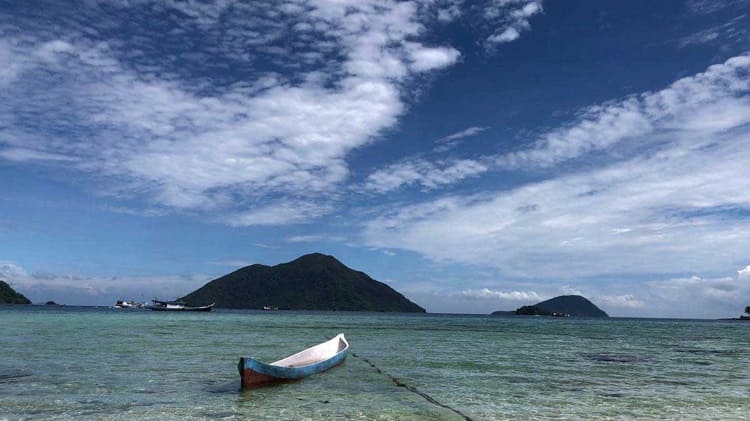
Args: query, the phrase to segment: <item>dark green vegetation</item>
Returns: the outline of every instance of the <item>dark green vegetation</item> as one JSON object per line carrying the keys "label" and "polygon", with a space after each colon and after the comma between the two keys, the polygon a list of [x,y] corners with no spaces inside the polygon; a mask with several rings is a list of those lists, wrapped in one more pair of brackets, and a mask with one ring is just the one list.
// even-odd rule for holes
{"label": "dark green vegetation", "polygon": [[[515,315],[534,315],[551,316],[555,314],[560,315],[567,315],[583,317],[610,317],[603,311],[586,298],[578,295],[566,295],[556,297],[536,304],[531,306],[525,306],[521,307],[515,311]],[[498,311],[491,314],[496,315],[506,315],[510,312],[504,311]]]}
{"label": "dark green vegetation", "polygon": [[15,291],[10,285],[0,279],[0,304],[31,304],[31,301],[23,295]]}
{"label": "dark green vegetation", "polygon": [[214,280],[182,298],[190,305],[204,305],[215,302],[217,308],[230,308],[261,309],[265,306],[275,306],[280,309],[303,310],[380,311],[407,312],[426,312],[423,308],[415,304],[387,285],[373,279],[363,272],[352,270],[332,256],[314,253],[306,255],[287,263],[271,266],[256,264],[248,266]]}
{"label": "dark green vegetation", "polygon": [[[514,313],[517,315],[532,315],[551,316],[556,313],[548,311],[535,305],[528,306],[523,306],[517,309]],[[563,313],[566,314],[568,313]]]}

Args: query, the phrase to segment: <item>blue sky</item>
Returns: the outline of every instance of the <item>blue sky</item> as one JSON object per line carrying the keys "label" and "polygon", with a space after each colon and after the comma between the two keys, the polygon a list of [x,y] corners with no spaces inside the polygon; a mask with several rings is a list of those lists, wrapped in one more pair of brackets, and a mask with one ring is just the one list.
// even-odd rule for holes
{"label": "blue sky", "polygon": [[674,317],[736,316],[750,301],[750,25],[749,1],[542,2],[535,0],[458,1],[351,1],[209,2],[88,0],[77,2],[0,2],[0,276],[35,301],[54,300],[71,304],[110,304],[117,298],[177,297],[224,273],[251,263],[277,264],[314,251],[332,254],[347,264],[393,286],[430,311],[482,313],[515,307],[564,293],[583,293],[611,314]]}

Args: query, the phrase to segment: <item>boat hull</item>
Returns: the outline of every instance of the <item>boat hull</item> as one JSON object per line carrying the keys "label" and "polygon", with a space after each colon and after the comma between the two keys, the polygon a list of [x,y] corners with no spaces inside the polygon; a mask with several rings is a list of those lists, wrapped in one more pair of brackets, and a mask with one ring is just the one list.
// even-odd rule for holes
{"label": "boat hull", "polygon": [[323,372],[336,366],[344,362],[348,354],[348,343],[346,343],[346,347],[327,359],[307,365],[296,367],[292,367],[263,363],[251,358],[240,358],[238,368],[241,379],[241,384],[243,388],[249,388],[258,387],[275,383],[299,380],[310,376],[314,374]]}
{"label": "boat hull", "polygon": [[172,308],[160,306],[147,306],[148,309],[155,311],[160,311],[183,312],[208,312],[212,310],[214,305],[198,307],[190,307]]}

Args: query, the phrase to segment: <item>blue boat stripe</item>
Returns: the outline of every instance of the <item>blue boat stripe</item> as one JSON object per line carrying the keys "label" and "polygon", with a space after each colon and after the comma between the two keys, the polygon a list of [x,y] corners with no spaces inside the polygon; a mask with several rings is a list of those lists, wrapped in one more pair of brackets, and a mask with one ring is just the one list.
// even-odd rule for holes
{"label": "blue boat stripe", "polygon": [[245,358],[245,369],[250,369],[254,371],[265,375],[282,379],[300,379],[326,370],[340,363],[347,357],[348,349],[338,353],[331,358],[327,360],[301,367],[285,367],[262,363],[252,358]]}

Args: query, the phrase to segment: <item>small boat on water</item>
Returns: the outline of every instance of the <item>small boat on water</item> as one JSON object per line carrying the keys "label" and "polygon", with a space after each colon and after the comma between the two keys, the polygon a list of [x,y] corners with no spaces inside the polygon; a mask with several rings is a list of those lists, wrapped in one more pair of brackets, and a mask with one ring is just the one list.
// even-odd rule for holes
{"label": "small boat on water", "polygon": [[125,309],[136,308],[141,308],[145,305],[134,301],[120,300],[118,300],[115,305],[115,308]]}
{"label": "small boat on water", "polygon": [[278,309],[278,307],[274,306],[263,306],[263,310],[266,311],[277,311]]}
{"label": "small boat on water", "polygon": [[191,307],[193,306],[187,306],[185,302],[181,301],[162,301],[154,299],[151,305],[145,307],[149,309],[155,311],[193,311],[206,312],[211,311],[215,303],[205,306]]}
{"label": "small boat on water", "polygon": [[330,340],[306,349],[293,355],[269,364],[263,363],[249,357],[240,359],[238,367],[243,388],[257,387],[273,383],[300,379],[329,369],[343,362],[348,354],[349,345],[342,332]]}

